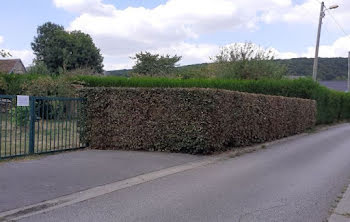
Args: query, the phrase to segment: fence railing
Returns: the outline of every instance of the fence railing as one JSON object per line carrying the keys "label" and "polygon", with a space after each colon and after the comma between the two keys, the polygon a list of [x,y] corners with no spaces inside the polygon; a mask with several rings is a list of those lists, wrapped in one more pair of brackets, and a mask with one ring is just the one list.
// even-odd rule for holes
{"label": "fence railing", "polygon": [[62,98],[40,97],[29,97],[29,102],[28,106],[17,106],[17,96],[0,95],[0,159],[4,158],[34,154],[53,152],[74,149],[83,148],[87,145],[84,139],[85,125],[85,119],[84,98]]}

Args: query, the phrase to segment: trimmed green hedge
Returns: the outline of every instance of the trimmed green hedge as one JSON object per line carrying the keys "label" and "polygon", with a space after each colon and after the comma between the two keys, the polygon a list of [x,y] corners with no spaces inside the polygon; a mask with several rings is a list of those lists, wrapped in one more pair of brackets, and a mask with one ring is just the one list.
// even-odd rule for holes
{"label": "trimmed green hedge", "polygon": [[308,99],[312,99],[317,101],[317,124],[325,124],[350,119],[350,93],[338,92],[327,88],[316,83],[310,79],[305,78],[293,80],[286,79],[280,80],[273,80],[269,79],[263,80],[234,80],[212,79],[180,79],[158,78],[134,78],[112,77],[78,76],[73,80],[78,81],[89,87],[149,87],[178,88],[207,88],[224,89],[236,91],[290,97],[294,97]]}
{"label": "trimmed green hedge", "polygon": [[[76,76],[67,78],[67,81],[93,87],[151,87],[174,88],[205,88],[224,89],[236,91],[272,95],[310,99],[316,100],[318,109],[317,120],[317,124],[325,124],[350,119],[350,93],[338,92],[328,89],[314,82],[310,79],[304,79],[290,80],[286,79],[280,80],[244,80],[210,79],[190,79],[152,78],[148,77],[140,78],[128,78],[108,76],[109,77],[91,76]],[[41,78],[51,78],[46,75],[18,75],[0,74],[0,90],[2,94],[8,94],[13,95],[17,94],[30,93],[25,86],[32,85],[38,85]],[[51,77],[53,81],[60,77]]]}
{"label": "trimmed green hedge", "polygon": [[307,129],[313,127],[316,121],[316,103],[312,100],[253,94],[224,90],[207,89],[161,88],[83,88],[80,92],[81,96],[87,98],[86,107],[87,116],[86,120],[87,138],[91,148],[98,149],[115,149],[161,151],[178,152],[197,154],[208,154],[227,150],[236,147],[269,141],[303,132]]}

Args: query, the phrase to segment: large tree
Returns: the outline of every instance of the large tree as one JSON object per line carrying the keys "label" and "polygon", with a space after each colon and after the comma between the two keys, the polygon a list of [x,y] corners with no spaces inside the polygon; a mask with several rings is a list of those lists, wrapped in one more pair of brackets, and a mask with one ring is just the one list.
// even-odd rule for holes
{"label": "large tree", "polygon": [[63,26],[48,22],[38,27],[37,31],[37,35],[31,45],[35,55],[36,55],[36,61],[44,63],[51,72],[56,73],[60,72],[62,70],[63,72],[76,69],[87,68],[92,69],[97,73],[103,72],[103,58],[99,50],[94,44],[92,39],[89,35],[79,31],[68,32],[64,30]]}
{"label": "large tree", "polygon": [[173,56],[168,55],[162,56],[158,54],[152,54],[149,52],[143,52],[135,54],[135,57],[131,57],[137,62],[134,63],[136,63],[133,68],[133,72],[136,74],[140,75],[159,76],[164,76],[170,74],[175,70],[176,64],[180,61],[182,57],[177,55]]}

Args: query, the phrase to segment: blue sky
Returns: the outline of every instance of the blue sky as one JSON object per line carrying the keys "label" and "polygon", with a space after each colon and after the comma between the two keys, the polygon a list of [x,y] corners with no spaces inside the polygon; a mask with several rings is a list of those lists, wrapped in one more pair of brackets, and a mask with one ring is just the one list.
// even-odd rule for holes
{"label": "blue sky", "polygon": [[[189,64],[209,61],[209,57],[215,55],[221,47],[235,43],[249,41],[266,48],[273,48],[276,52],[276,56],[281,58],[300,57],[312,57],[313,55],[320,4],[318,0],[33,0],[29,1],[19,0],[2,0],[2,11],[0,15],[0,48],[10,51],[14,57],[22,58],[26,65],[30,64],[33,58],[30,45],[36,33],[37,26],[49,21],[62,25],[68,30],[81,30],[91,35],[95,43],[101,50],[105,58],[104,64],[106,69],[130,68],[134,63],[129,57],[140,51],[145,50],[162,54],[177,54],[183,56],[182,64]],[[350,30],[350,26],[347,22],[350,18],[350,2],[346,0],[327,0],[325,5],[339,4],[340,7],[332,12],[333,18],[329,13],[325,16],[322,34],[320,55],[325,57],[346,56],[350,46],[350,37],[346,35]],[[333,17],[345,31],[343,32],[334,21]]]}

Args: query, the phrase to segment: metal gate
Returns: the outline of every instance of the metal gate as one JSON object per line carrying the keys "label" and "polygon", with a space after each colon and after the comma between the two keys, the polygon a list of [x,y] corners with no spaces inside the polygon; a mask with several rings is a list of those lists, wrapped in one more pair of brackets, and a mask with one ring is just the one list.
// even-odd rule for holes
{"label": "metal gate", "polygon": [[[84,137],[85,133],[85,111],[84,107],[85,101],[83,98],[71,98],[35,97],[0,95],[0,159],[33,154],[45,153],[76,149],[87,147]],[[24,104],[27,98],[27,105],[20,104],[19,101],[24,99]]]}

